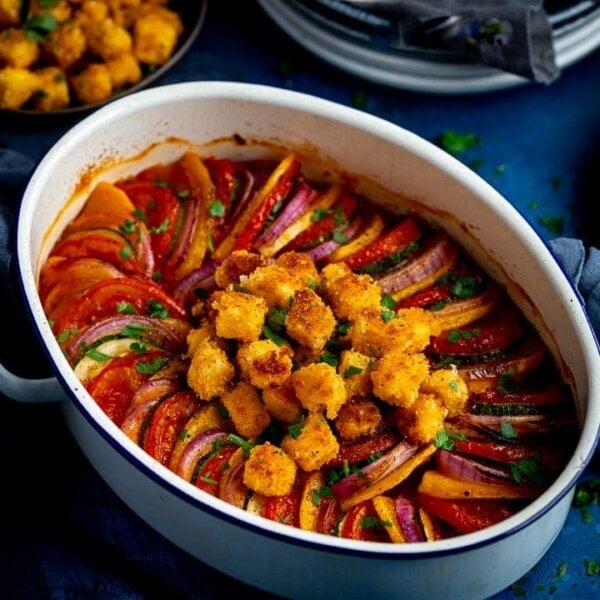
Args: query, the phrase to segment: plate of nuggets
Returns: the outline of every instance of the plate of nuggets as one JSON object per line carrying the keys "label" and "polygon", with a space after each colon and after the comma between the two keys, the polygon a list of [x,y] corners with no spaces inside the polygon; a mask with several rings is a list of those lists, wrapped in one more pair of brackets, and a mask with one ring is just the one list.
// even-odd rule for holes
{"label": "plate of nuggets", "polygon": [[185,0],[0,0],[0,112],[30,116],[79,114],[88,112],[116,98],[148,86],[160,78],[179,61],[193,43],[202,27],[206,11],[207,0],[192,2]]}

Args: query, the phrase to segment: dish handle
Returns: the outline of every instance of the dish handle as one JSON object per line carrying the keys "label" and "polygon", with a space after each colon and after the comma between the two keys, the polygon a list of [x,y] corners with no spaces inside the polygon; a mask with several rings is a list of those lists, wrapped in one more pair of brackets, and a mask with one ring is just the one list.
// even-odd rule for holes
{"label": "dish handle", "polygon": [[53,377],[35,379],[31,379],[18,376],[12,373],[0,363],[0,393],[13,400],[25,403],[31,403],[36,404],[62,401],[66,399],[66,393],[57,378]]}

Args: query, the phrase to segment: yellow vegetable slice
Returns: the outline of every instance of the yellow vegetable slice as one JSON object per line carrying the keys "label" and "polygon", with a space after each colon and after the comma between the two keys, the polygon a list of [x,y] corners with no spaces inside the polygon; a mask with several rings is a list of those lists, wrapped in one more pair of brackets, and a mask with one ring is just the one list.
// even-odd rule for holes
{"label": "yellow vegetable slice", "polygon": [[379,213],[375,213],[365,227],[362,233],[356,238],[350,242],[342,245],[332,252],[327,259],[329,263],[342,261],[342,260],[364,248],[379,237],[384,228],[384,223],[383,219]]}
{"label": "yellow vegetable slice", "polygon": [[397,518],[395,501],[387,496],[377,496],[372,499],[374,509],[381,520],[381,521],[385,522],[385,529],[389,536],[391,541],[395,543],[405,543],[406,541],[401,529]]}
{"label": "yellow vegetable slice", "polygon": [[427,444],[413,456],[397,468],[373,483],[369,486],[362,489],[340,502],[341,507],[344,512],[348,511],[351,507],[363,501],[371,499],[382,494],[398,485],[412,474],[414,470],[426,462],[435,453],[436,449],[435,444]]}
{"label": "yellow vegetable slice", "polygon": [[131,218],[135,210],[135,206],[124,191],[109,182],[101,181],[94,188],[90,194],[79,216],[96,212],[108,212],[117,215],[121,215],[124,219]]}
{"label": "yellow vegetable slice", "polygon": [[529,499],[537,497],[540,493],[540,488],[530,485],[509,485],[468,482],[452,478],[434,470],[429,470],[424,473],[418,488],[419,492],[435,497],[451,499]]}
{"label": "yellow vegetable slice", "polygon": [[303,489],[299,509],[299,524],[300,528],[309,531],[316,531],[319,512],[319,507],[318,502],[315,502],[315,497],[318,498],[319,491],[326,484],[324,475],[319,471],[315,471],[309,474]]}

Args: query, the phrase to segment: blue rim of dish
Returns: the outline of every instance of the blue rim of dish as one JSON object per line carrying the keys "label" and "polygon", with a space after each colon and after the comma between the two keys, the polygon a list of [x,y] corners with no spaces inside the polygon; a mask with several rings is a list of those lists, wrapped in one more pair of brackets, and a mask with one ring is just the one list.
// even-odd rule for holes
{"label": "blue rim of dish", "polygon": [[195,41],[204,25],[209,0],[199,0],[191,2],[187,0],[170,0],[169,7],[180,15],[184,28],[184,32],[173,54],[168,61],[155,70],[145,76],[136,84],[112,95],[109,99],[99,102],[90,104],[71,106],[61,109],[47,111],[28,109],[0,109],[0,113],[13,116],[40,119],[82,116],[93,111],[110,102],[133,93],[150,86],[160,79],[182,59]]}

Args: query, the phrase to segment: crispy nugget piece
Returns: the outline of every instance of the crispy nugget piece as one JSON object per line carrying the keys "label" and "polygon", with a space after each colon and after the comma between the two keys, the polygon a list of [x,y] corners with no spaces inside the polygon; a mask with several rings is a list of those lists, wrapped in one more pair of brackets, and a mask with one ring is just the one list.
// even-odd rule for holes
{"label": "crispy nugget piece", "polygon": [[321,362],[305,366],[292,373],[291,379],[295,394],[304,408],[312,412],[325,412],[328,418],[332,419],[336,417],[341,407],[347,400],[347,396],[343,378],[337,373],[335,368],[327,363]]}
{"label": "crispy nugget piece", "polygon": [[226,408],[237,432],[242,436],[248,438],[253,438],[258,436],[268,427],[271,422],[270,415],[262,403],[258,391],[249,382],[241,381],[234,387],[224,392],[221,396],[221,401]]}
{"label": "crispy nugget piece", "polygon": [[370,375],[370,369],[374,366],[374,362],[372,358],[353,349],[343,350],[340,354],[340,361],[338,367],[338,373],[343,377],[348,398],[355,396],[367,396],[372,391],[372,385]]}
{"label": "crispy nugget piece", "polygon": [[291,306],[288,311],[285,322],[286,331],[289,336],[301,345],[315,351],[323,349],[335,330],[336,321],[331,310],[316,293],[306,288],[295,292]]}
{"label": "crispy nugget piece", "polygon": [[287,270],[290,274],[296,278],[299,283],[314,290],[319,284],[319,273],[313,260],[308,254],[299,252],[285,252],[277,257],[275,263]]}
{"label": "crispy nugget piece", "polygon": [[327,283],[325,290],[327,300],[329,301],[335,316],[339,319],[353,320],[363,311],[381,311],[381,288],[375,283],[370,275],[361,275],[350,273],[332,281]]}
{"label": "crispy nugget piece", "polygon": [[230,362],[225,352],[211,338],[204,338],[196,344],[187,375],[187,382],[200,399],[207,401],[223,394],[235,375],[235,368]]}
{"label": "crispy nugget piece", "polygon": [[38,60],[40,52],[38,43],[27,36],[25,30],[16,27],[4,30],[0,34],[0,63],[10,67],[21,68],[29,68]]}
{"label": "crispy nugget piece", "polygon": [[373,393],[382,400],[394,406],[410,407],[418,398],[420,385],[427,379],[429,372],[429,365],[427,357],[421,353],[410,354],[399,352],[389,352],[379,359],[375,367],[371,372],[371,378],[373,385]]}
{"label": "crispy nugget piece", "polygon": [[260,296],[266,300],[269,308],[273,308],[274,306],[287,307],[292,299],[296,291],[301,289],[305,289],[306,286],[300,282],[284,268],[276,264],[272,264],[254,270],[243,283],[244,288],[253,294]]}
{"label": "crispy nugget piece", "polygon": [[397,425],[399,430],[406,435],[409,440],[414,443],[427,443],[433,441],[440,430],[443,428],[445,419],[448,412],[435,395],[420,393],[418,398],[410,408],[401,409],[398,416]]}
{"label": "crispy nugget piece", "polygon": [[236,285],[240,284],[241,278],[248,275],[258,268],[267,265],[267,259],[262,255],[244,250],[237,250],[228,255],[218,267],[215,271],[214,278],[217,285],[222,288],[226,288],[232,285]]}
{"label": "crispy nugget piece", "polygon": [[469,395],[469,389],[467,384],[460,375],[456,366],[452,364],[449,368],[439,369],[431,372],[427,379],[422,383],[420,388],[421,392],[427,393],[436,396],[441,403],[445,406],[448,411],[448,416],[453,417],[462,414],[466,411]]}
{"label": "crispy nugget piece", "polygon": [[251,449],[249,457],[244,466],[243,482],[250,489],[265,496],[281,496],[290,493],[296,478],[297,468],[293,459],[280,448],[267,442]]}
{"label": "crispy nugget piece", "polygon": [[243,375],[249,379],[252,384],[261,389],[281,385],[288,379],[292,371],[292,350],[287,346],[279,346],[269,339],[253,341],[243,345],[237,351],[237,360]]}
{"label": "crispy nugget piece", "polygon": [[7,109],[18,109],[29,100],[32,96],[39,88],[39,79],[37,75],[27,69],[10,67],[6,67],[0,70],[0,108]]}
{"label": "crispy nugget piece", "polygon": [[243,342],[249,342],[258,340],[262,332],[268,308],[265,300],[261,297],[236,291],[217,291],[211,297],[210,306],[215,312],[215,326],[217,335],[222,338],[233,339]]}
{"label": "crispy nugget piece", "polygon": [[382,417],[381,412],[373,400],[363,397],[354,397],[344,404],[341,408],[335,421],[335,426],[341,438],[345,440],[351,440],[375,433],[378,429],[381,423]]}
{"label": "crispy nugget piece", "polygon": [[262,400],[266,408],[273,418],[285,424],[290,424],[299,417],[302,412],[302,407],[294,392],[290,377],[281,385],[268,387],[262,390]]}
{"label": "crispy nugget piece", "polygon": [[285,436],[281,443],[281,447],[290,455],[301,469],[307,472],[316,470],[335,458],[339,451],[339,444],[324,415],[319,413],[309,413],[302,424],[301,429],[297,437]]}

